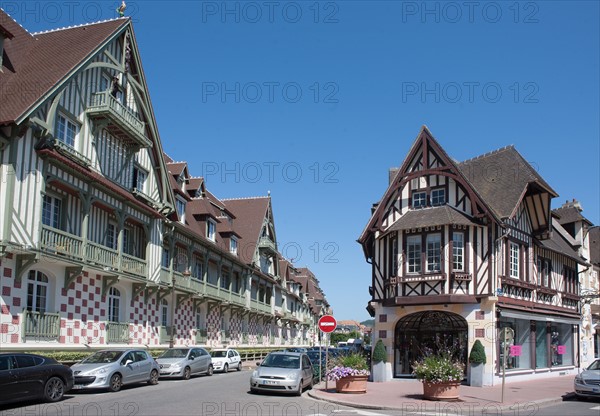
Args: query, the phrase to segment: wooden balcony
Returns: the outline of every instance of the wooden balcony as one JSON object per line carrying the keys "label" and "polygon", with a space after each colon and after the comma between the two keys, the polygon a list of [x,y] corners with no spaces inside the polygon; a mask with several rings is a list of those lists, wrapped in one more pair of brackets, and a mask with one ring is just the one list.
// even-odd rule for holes
{"label": "wooden balcony", "polygon": [[60,313],[51,313],[37,312],[25,310],[23,313],[23,323],[24,321],[23,335],[25,338],[44,339],[54,339],[58,340],[60,335]]}
{"label": "wooden balcony", "polygon": [[99,244],[87,241],[85,245],[82,238],[42,224],[41,242],[40,240],[41,248],[44,253],[58,257],[80,261],[85,261],[111,271],[126,273],[146,278],[148,274],[146,260],[135,257],[109,248]]}
{"label": "wooden balcony", "polygon": [[145,135],[145,123],[139,119],[137,115],[112,96],[108,90],[92,94],[90,105],[87,109],[87,114],[94,119],[104,119],[108,121],[107,129],[114,135],[128,141],[131,141],[143,148],[152,147],[152,143]]}
{"label": "wooden balcony", "polygon": [[54,143],[56,150],[68,158],[87,167],[91,166],[92,163],[90,159],[69,145],[60,140],[56,139]]}
{"label": "wooden balcony", "polygon": [[252,301],[251,299],[251,308],[262,312],[270,314],[272,313],[272,309],[270,304],[267,304],[253,299]]}
{"label": "wooden balcony", "polygon": [[125,343],[125,344],[129,343],[129,323],[111,322],[107,322],[107,342],[110,343]]}
{"label": "wooden balcony", "polygon": [[266,237],[261,237],[259,241],[259,250],[265,250],[271,253],[277,253],[277,249],[275,244],[270,238]]}
{"label": "wooden balcony", "polygon": [[84,241],[80,238],[71,234],[43,225],[42,228],[40,245],[43,251],[47,254],[57,255],[78,260],[83,260],[82,245]]}

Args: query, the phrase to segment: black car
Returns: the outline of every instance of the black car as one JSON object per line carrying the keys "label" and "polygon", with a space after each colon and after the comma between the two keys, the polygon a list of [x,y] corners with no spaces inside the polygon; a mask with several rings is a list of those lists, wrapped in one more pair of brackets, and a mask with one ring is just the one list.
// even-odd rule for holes
{"label": "black car", "polygon": [[42,399],[49,402],[55,402],[62,399],[65,393],[72,388],[74,381],[73,373],[71,369],[51,358],[38,355],[21,353],[0,353],[0,404],[4,404],[17,401],[24,401],[36,399]]}

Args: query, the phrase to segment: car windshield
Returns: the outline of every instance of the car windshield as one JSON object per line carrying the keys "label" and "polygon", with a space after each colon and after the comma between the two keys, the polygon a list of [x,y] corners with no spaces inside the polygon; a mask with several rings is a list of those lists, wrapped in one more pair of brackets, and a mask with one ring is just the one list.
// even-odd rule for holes
{"label": "car windshield", "polygon": [[211,351],[211,356],[217,358],[221,358],[226,357],[227,353],[227,351]]}
{"label": "car windshield", "polygon": [[158,358],[184,358],[186,357],[188,353],[188,349],[169,349],[159,356]]}
{"label": "car windshield", "polygon": [[600,370],[600,360],[596,360],[586,369],[588,370]]}
{"label": "car windshield", "polygon": [[122,351],[100,351],[93,354],[82,361],[82,363],[89,364],[105,363],[109,363],[116,362],[123,353]]}
{"label": "car windshield", "polygon": [[281,354],[272,354],[268,355],[261,365],[261,367],[268,367],[283,368],[296,369],[300,367],[300,357]]}

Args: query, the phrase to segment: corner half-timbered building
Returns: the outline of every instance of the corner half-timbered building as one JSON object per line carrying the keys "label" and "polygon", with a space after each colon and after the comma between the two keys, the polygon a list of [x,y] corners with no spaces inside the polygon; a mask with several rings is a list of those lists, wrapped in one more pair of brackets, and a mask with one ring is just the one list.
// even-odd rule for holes
{"label": "corner half-timbered building", "polygon": [[375,318],[374,337],[385,341],[395,377],[411,377],[412,363],[422,355],[425,349],[451,346],[467,368],[467,355],[474,341],[479,338],[486,350],[485,385],[497,383],[504,349],[498,335],[503,327],[511,327],[514,338],[508,340],[507,372],[513,380],[575,371],[577,365],[578,329],[580,324],[578,268],[587,264],[574,241],[551,215],[551,200],[558,195],[516,150],[511,146],[459,163],[448,155],[427,129],[423,127],[400,168],[391,170],[389,186],[382,198],[372,209],[372,216],[359,239],[367,261],[372,265],[369,311]]}

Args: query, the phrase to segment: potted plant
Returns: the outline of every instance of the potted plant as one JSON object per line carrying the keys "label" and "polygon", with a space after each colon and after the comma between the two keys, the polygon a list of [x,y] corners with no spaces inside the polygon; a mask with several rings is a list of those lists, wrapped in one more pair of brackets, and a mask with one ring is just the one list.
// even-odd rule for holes
{"label": "potted plant", "polygon": [[486,363],[486,359],[485,348],[479,340],[476,340],[471,350],[469,357],[470,368],[469,375],[469,385],[479,387],[483,387],[483,380],[484,368]]}
{"label": "potted plant", "polygon": [[337,357],[334,362],[334,367],[326,373],[327,379],[336,382],[336,391],[339,393],[366,393],[367,381],[370,374],[368,367],[366,358],[362,355],[357,353]]}
{"label": "potted plant", "polygon": [[413,365],[413,374],[423,383],[424,395],[424,399],[435,400],[456,400],[459,396],[459,387],[464,375],[464,368],[462,363],[456,359],[452,353],[446,348],[434,353],[430,351],[426,352],[422,359],[416,361]]}
{"label": "potted plant", "polygon": [[391,380],[391,363],[387,363],[387,354],[386,349],[381,339],[379,339],[376,344],[373,351],[372,359],[373,365],[372,372],[373,382],[386,382]]}

